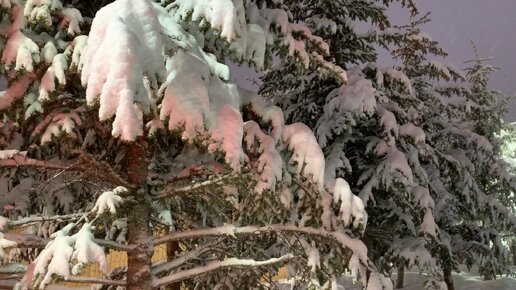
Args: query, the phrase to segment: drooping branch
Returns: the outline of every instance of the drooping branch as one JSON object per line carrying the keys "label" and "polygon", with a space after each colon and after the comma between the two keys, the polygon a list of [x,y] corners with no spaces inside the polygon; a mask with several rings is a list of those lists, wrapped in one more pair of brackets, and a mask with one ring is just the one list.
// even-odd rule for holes
{"label": "drooping branch", "polygon": [[62,280],[69,282],[79,283],[92,284],[99,284],[108,285],[121,286],[125,286],[127,281],[123,280],[116,280],[97,278],[93,277],[75,276],[69,276],[65,278]]}
{"label": "drooping branch", "polygon": [[16,274],[23,273],[25,272],[27,267],[25,265],[16,263],[10,263],[12,264],[8,264],[0,266],[0,274]]}
{"label": "drooping branch", "polygon": [[218,177],[200,182],[181,187],[179,187],[172,185],[166,187],[159,193],[153,196],[153,199],[162,199],[170,197],[180,193],[188,192],[204,187],[212,185],[220,184],[224,181],[232,177],[236,177],[233,175],[224,175],[219,177]]}
{"label": "drooping branch", "polygon": [[109,163],[102,161],[96,159],[85,152],[81,151],[79,153],[79,159],[85,169],[89,169],[85,175],[90,176],[96,180],[107,182],[113,185],[118,186],[120,185],[125,187],[128,189],[134,189],[134,186],[119,174]]}
{"label": "drooping branch", "polygon": [[[45,248],[47,244],[52,240],[48,238],[44,238],[34,235],[29,234],[7,233],[3,234],[4,239],[16,242],[18,248]],[[119,243],[102,239],[93,239],[94,243],[104,247],[116,250],[123,251],[129,251],[135,247],[133,246]]]}
{"label": "drooping branch", "polygon": [[6,233],[3,234],[4,239],[16,242],[18,248],[43,248],[47,245],[50,240],[51,239],[45,238],[44,238],[34,235],[28,234]]}
{"label": "drooping branch", "polygon": [[211,244],[209,244],[194,249],[169,262],[162,263],[157,265],[152,269],[152,273],[155,275],[161,274],[161,273],[169,271],[182,265],[189,260],[195,258],[204,253],[208,251]]}
{"label": "drooping branch", "polygon": [[70,165],[47,161],[30,158],[22,154],[15,154],[12,158],[0,160],[0,167],[14,168],[17,167],[29,167],[42,169],[64,170],[69,171],[76,171],[80,169],[77,167],[78,163],[74,163]]}
{"label": "drooping branch", "polygon": [[298,227],[294,225],[273,224],[271,225],[259,227],[255,226],[236,227],[232,225],[226,225],[219,227],[210,228],[171,233],[165,236],[154,239],[154,246],[156,246],[173,241],[177,241],[207,237],[211,237],[232,235],[253,234],[258,234],[266,232],[287,232],[304,234],[328,237],[338,241],[345,247],[350,248],[351,250],[359,252],[366,249],[364,244],[360,240],[352,238],[343,233],[335,231],[327,231],[323,229],[318,229],[310,227]]}
{"label": "drooping branch", "polygon": [[101,239],[93,239],[94,243],[99,244],[97,245],[101,246],[115,250],[128,252],[129,251],[133,250],[135,246],[133,245],[129,245],[118,243],[118,242]]}
{"label": "drooping branch", "polygon": [[155,279],[153,282],[153,287],[155,288],[165,286],[177,282],[214,271],[232,267],[257,267],[281,263],[287,262],[295,257],[291,254],[287,254],[278,258],[274,258],[263,261],[258,261],[250,259],[243,259],[231,258],[221,261],[214,261],[202,266],[180,271],[169,275],[162,278]]}
{"label": "drooping branch", "polygon": [[371,266],[367,257],[367,248],[363,242],[358,239],[351,238],[346,233],[335,231],[327,231],[323,228],[318,229],[310,227],[298,227],[294,225],[273,224],[266,226],[259,227],[253,226],[236,227],[233,225],[226,225],[219,227],[210,228],[171,233],[163,237],[158,238],[153,241],[154,246],[160,245],[168,242],[212,236],[225,236],[252,234],[259,234],[267,232],[273,232],[296,233],[324,237],[329,238],[337,242],[343,247],[351,249],[352,252],[358,255],[359,259],[367,266]]}
{"label": "drooping branch", "polygon": [[127,188],[132,188],[134,187],[123,178],[107,163],[99,161],[82,151],[77,151],[79,157],[73,164],[66,164],[35,159],[28,157],[21,153],[13,155],[12,158],[0,160],[0,167],[12,168],[24,167],[45,170],[60,170],[62,171],[52,178],[54,178],[65,172],[78,172],[91,179],[112,184],[113,185],[121,185]]}
{"label": "drooping branch", "polygon": [[53,221],[58,220],[71,220],[75,219],[80,218],[86,214],[87,213],[73,213],[75,214],[62,215],[48,216],[50,217],[42,216],[30,217],[19,219],[20,220],[9,221],[7,225],[8,227],[13,228],[37,222]]}

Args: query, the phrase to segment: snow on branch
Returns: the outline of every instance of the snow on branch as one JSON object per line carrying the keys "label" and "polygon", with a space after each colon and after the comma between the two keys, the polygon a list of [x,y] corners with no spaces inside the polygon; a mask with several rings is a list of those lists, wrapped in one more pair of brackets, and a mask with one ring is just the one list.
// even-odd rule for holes
{"label": "snow on branch", "polygon": [[18,30],[8,40],[2,55],[1,61],[9,67],[14,63],[15,65],[14,69],[18,71],[21,70],[25,70],[29,72],[32,72],[34,68],[33,58],[32,55],[39,53],[39,48],[37,44]]}
{"label": "snow on branch", "polygon": [[6,256],[6,252],[5,254],[4,248],[8,248],[17,246],[17,243],[6,238],[2,232],[0,232],[0,263]]}
{"label": "snow on branch", "polygon": [[[236,176],[237,175],[226,175],[214,178],[182,187],[178,187],[174,185],[170,185],[166,187],[159,193],[153,196],[154,199],[162,199],[170,197],[175,195],[179,193],[189,192],[203,187],[214,185],[222,184],[222,182],[228,179]],[[237,176],[241,176],[246,174],[241,174]]]}
{"label": "snow on branch", "polygon": [[[142,121],[139,116],[144,111],[149,109],[150,101],[143,80],[144,74],[150,75],[152,83],[157,83],[157,77],[162,78],[165,69],[160,32],[161,30],[156,13],[150,1],[136,0],[138,1],[121,0],[106,6],[98,12],[93,22],[89,36],[86,60],[82,72],[82,81],[87,87],[86,94],[87,102],[91,105],[98,101],[100,102],[99,115],[100,120],[107,120],[114,116],[112,135],[116,137],[120,136],[124,140],[134,140],[143,134]],[[135,102],[142,105],[142,109],[134,105]]]}
{"label": "snow on branch", "polygon": [[221,261],[214,261],[202,266],[190,269],[179,271],[170,275],[160,278],[153,280],[153,286],[155,288],[164,286],[196,276],[210,272],[226,268],[235,267],[257,267],[275,264],[284,263],[294,258],[293,254],[288,254],[277,258],[273,258],[263,261],[258,261],[250,259],[245,259],[231,258]]}
{"label": "snow on branch", "polygon": [[32,216],[24,218],[18,220],[10,221],[6,225],[11,228],[17,227],[28,224],[39,222],[51,221],[60,220],[70,220],[80,218],[86,214],[88,213],[75,213],[73,214],[64,215],[46,216]]}
{"label": "snow on branch", "polygon": [[75,224],[70,224],[57,232],[52,234],[53,238],[35,260],[34,275],[36,278],[35,284],[36,288],[45,288],[52,279],[52,275],[56,275],[66,277],[70,275],[69,262],[73,253],[72,245],[73,241],[69,235],[68,237],[68,232]]}
{"label": "snow on branch", "polygon": [[283,131],[283,141],[287,144],[289,149],[293,152],[291,159],[291,162],[296,162],[297,173],[301,174],[310,179],[317,185],[319,190],[322,191],[324,186],[325,157],[312,131],[303,123],[293,123],[295,124],[286,125]]}
{"label": "snow on branch", "polygon": [[286,232],[320,236],[331,238],[340,243],[343,247],[351,249],[358,256],[359,260],[365,264],[368,264],[367,249],[361,240],[350,237],[344,233],[335,231],[327,231],[323,229],[318,229],[310,227],[298,227],[294,225],[274,224],[260,227],[252,226],[237,227],[233,225],[226,225],[219,227],[185,231],[181,232],[175,232],[159,238],[154,239],[153,244],[155,246],[169,242],[211,236],[225,236],[223,235],[233,236],[241,234],[259,234],[267,232]]}
{"label": "snow on branch", "polygon": [[81,230],[72,237],[75,238],[75,249],[73,253],[72,258],[83,264],[89,263],[97,261],[99,262],[100,269],[103,273],[107,273],[108,270],[107,259],[103,249],[95,243],[95,240],[92,232],[92,228],[89,223],[85,223],[82,227]]}
{"label": "snow on branch", "polygon": [[244,8],[240,1],[222,0],[200,0],[196,1],[186,0],[178,0],[169,5],[168,9],[174,9],[178,18],[186,19],[191,17],[191,21],[198,21],[204,19],[210,23],[211,27],[219,31],[221,36],[228,39],[229,41],[233,40],[240,31],[240,27],[238,21],[243,22],[238,17],[237,12],[242,13]]}
{"label": "snow on branch", "polygon": [[122,286],[122,287],[126,285],[126,280],[117,280],[105,279],[93,277],[74,276],[70,276],[64,279],[64,281],[68,282],[78,283],[91,284],[89,285],[96,284],[110,285],[117,286]]}
{"label": "snow on branch", "polygon": [[359,196],[353,194],[347,181],[341,178],[337,178],[335,184],[333,192],[333,200],[336,205],[340,201],[339,215],[343,221],[344,225],[348,226],[354,217],[353,226],[356,227],[362,225],[364,229],[367,222],[368,217],[364,207],[364,204]]}
{"label": "snow on branch", "polygon": [[32,82],[34,81],[35,75],[34,73],[25,74],[14,81],[9,86],[6,91],[0,91],[0,110],[4,110],[10,107],[13,102],[17,99],[23,96],[29,87]]}
{"label": "snow on branch", "polygon": [[41,135],[40,142],[44,144],[52,141],[52,136],[58,137],[64,134],[72,138],[76,138],[77,137],[74,131],[75,128],[81,125],[82,122],[79,116],[76,112],[65,113],[57,112],[52,112],[46,116],[44,120],[39,123],[34,129],[32,136],[34,139],[37,135]]}
{"label": "snow on branch", "polygon": [[[281,181],[282,177],[283,161],[275,146],[276,143],[274,138],[264,133],[256,122],[252,121],[248,121],[244,124],[245,136],[245,142],[249,150],[255,150],[259,152],[260,156],[258,159],[258,170],[261,174],[261,178],[257,183],[255,187],[255,192],[261,193],[266,189],[270,189],[274,191],[277,182]],[[259,145],[255,146],[255,140],[258,141]]]}
{"label": "snow on branch", "polygon": [[[25,156],[26,152],[19,152],[15,154],[4,154],[0,155],[0,167],[6,167],[10,168],[15,167],[29,167],[45,169],[67,170],[71,169],[78,164],[67,165],[53,162],[34,159]],[[6,153],[3,149],[0,153]]]}
{"label": "snow on branch", "polygon": [[116,212],[116,208],[122,201],[122,197],[119,196],[118,193],[127,192],[127,188],[120,186],[111,191],[107,191],[102,193],[95,202],[95,206],[93,207],[92,212],[96,212],[97,216],[102,214],[107,211],[113,214],[117,213]]}
{"label": "snow on branch", "polygon": [[[45,248],[50,241],[50,239],[40,237],[35,235],[29,234],[5,233],[3,235],[4,239],[15,242],[18,248]],[[129,251],[133,249],[133,246],[123,244],[112,241],[100,239],[93,239],[93,242],[101,246],[112,249],[120,251]]]}
{"label": "snow on branch", "polygon": [[189,260],[190,260],[197,257],[203,253],[208,251],[210,245],[203,245],[202,247],[198,247],[194,249],[183,254],[177,258],[176,258],[172,261],[159,264],[152,269],[152,273],[155,275],[165,272],[169,271],[182,265]]}
{"label": "snow on branch", "polygon": [[95,241],[91,232],[91,226],[88,222],[84,224],[77,234],[70,236],[69,233],[75,226],[72,222],[59,231],[51,235],[52,240],[47,245],[40,253],[34,262],[34,273],[36,287],[45,288],[55,275],[62,277],[66,280],[71,275],[70,266],[72,259],[77,260],[80,265],[92,262],[99,262],[101,271],[107,274],[107,259],[103,249],[99,245],[95,244]]}

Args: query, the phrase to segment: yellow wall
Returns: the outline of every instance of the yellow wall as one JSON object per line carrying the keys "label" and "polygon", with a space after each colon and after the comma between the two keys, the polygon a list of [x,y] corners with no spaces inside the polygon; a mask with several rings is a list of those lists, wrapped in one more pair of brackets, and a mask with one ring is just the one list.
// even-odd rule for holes
{"label": "yellow wall", "polygon": [[[123,267],[127,266],[127,253],[121,251],[109,250],[109,253],[107,255],[108,271],[112,271],[114,269],[119,267]],[[167,248],[166,244],[162,244],[154,249],[152,260],[153,264],[164,262],[167,260]],[[102,277],[102,273],[100,270],[98,263],[92,263],[84,267],[80,276],[91,277]],[[68,287],[72,287],[76,288],[88,286],[83,283],[60,282],[55,284],[59,285],[63,285]],[[281,268],[276,279],[280,279],[286,276],[286,268]],[[18,233],[23,232],[24,228],[12,229],[11,232],[15,232]]]}
{"label": "yellow wall", "polygon": [[[107,255],[108,271],[112,271],[114,269],[119,267],[123,267],[127,266],[127,253],[113,250],[109,250],[109,252]],[[154,253],[152,259],[153,264],[164,262],[167,260],[167,252],[166,243],[155,248]],[[98,263],[93,263],[86,266],[80,275],[88,277],[102,277],[102,273],[100,270]],[[83,287],[86,285],[83,283],[78,283],[62,282],[55,284],[64,285],[70,287]]]}

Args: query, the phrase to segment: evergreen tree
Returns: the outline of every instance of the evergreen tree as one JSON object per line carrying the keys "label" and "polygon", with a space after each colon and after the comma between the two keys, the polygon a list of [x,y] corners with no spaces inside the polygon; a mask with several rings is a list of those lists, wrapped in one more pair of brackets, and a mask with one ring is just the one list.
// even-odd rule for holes
{"label": "evergreen tree", "polygon": [[[396,94],[383,89],[392,101],[398,96],[403,96],[398,102],[398,112],[417,113],[410,121],[413,125],[401,125],[398,130],[414,138],[424,140],[425,146],[415,155],[409,153],[409,163],[418,180],[417,183],[425,188],[424,195],[415,191],[413,198],[422,210],[427,205],[431,210],[425,209],[420,228],[432,239],[423,244],[431,256],[444,272],[444,279],[448,289],[454,289],[451,271],[459,264],[478,265],[482,272],[501,273],[506,271],[506,250],[501,241],[499,233],[514,230],[514,215],[511,211],[514,202],[508,198],[513,186],[513,177],[509,175],[499,153],[499,140],[493,137],[500,131],[504,104],[499,101],[500,94],[488,89],[485,81],[490,68],[478,64],[468,71],[466,78],[454,68],[429,59],[429,55],[445,56],[445,54],[429,36],[421,33],[417,26],[430,20],[425,16],[405,28],[399,47],[392,52],[403,64],[398,69],[409,79],[410,87],[405,86],[412,94],[407,95],[400,92],[397,86],[387,85],[395,88]],[[426,287],[444,287],[428,280]],[[397,121],[403,120],[403,114],[395,113]],[[478,115],[487,117],[479,122]],[[369,209],[370,214],[374,214],[374,209]],[[412,104],[406,107],[407,101]],[[369,224],[369,229],[375,228]],[[435,264],[432,268],[435,274]]]}
{"label": "evergreen tree", "polygon": [[[491,142],[497,142],[473,125],[474,119],[467,109],[473,106],[494,121],[481,124],[495,129],[499,128],[500,104],[494,102],[493,92],[481,97],[489,89],[472,81],[471,88],[462,82],[467,79],[457,69],[429,59],[430,55],[442,57],[447,55],[430,36],[420,31],[419,26],[429,21],[428,15],[413,20],[408,26],[380,30],[377,35],[393,42],[392,53],[402,66],[394,68],[382,68],[370,63],[350,68],[348,63],[338,63],[349,70],[347,83],[341,86],[314,73],[298,73],[287,64],[282,64],[264,78],[263,92],[282,107],[290,121],[304,120],[314,130],[327,159],[327,176],[344,177],[367,205],[369,216],[365,237],[370,257],[383,271],[390,272],[392,263],[400,269],[416,265],[433,276],[425,285],[428,289],[452,289],[451,271],[460,263],[496,264],[497,272],[502,268],[501,259],[505,253],[497,231],[513,229],[514,216],[509,209],[513,202],[503,195],[509,193],[512,182]],[[491,103],[487,106],[478,106],[475,97]],[[325,42],[332,43],[335,39],[330,34]],[[336,45],[333,49],[347,50]],[[440,272],[444,269],[444,282]]]}
{"label": "evergreen tree", "polygon": [[[498,231],[503,231],[514,228],[514,215],[510,210],[513,203],[507,197],[513,182],[500,158],[498,146],[493,133],[500,130],[503,104],[496,100],[500,96],[487,89],[487,82],[482,85],[470,76],[475,75],[485,80],[487,76],[479,76],[480,71],[487,73],[489,68],[478,66],[473,70],[469,70],[466,78],[459,72],[448,66],[427,59],[427,54],[445,55],[429,37],[422,37],[418,30],[412,24],[408,29],[408,37],[401,38],[406,42],[393,52],[404,63],[401,69],[410,80],[416,96],[421,103],[419,112],[421,117],[417,125],[424,129],[431,158],[425,158],[420,161],[429,177],[429,187],[431,196],[435,202],[434,218],[439,230],[435,243],[429,245],[430,251],[444,271],[444,276],[448,289],[454,289],[450,271],[462,262],[471,267],[474,263],[483,268],[496,268],[496,272],[500,273],[504,267],[505,249],[501,242]],[[482,121],[482,126],[476,119],[479,115],[490,116]],[[429,20],[424,17],[416,24]],[[489,127],[493,131],[480,130]]]}
{"label": "evergreen tree", "polygon": [[[392,263],[400,266],[406,263],[417,264],[436,275],[436,264],[425,246],[428,242],[419,233],[437,234],[432,216],[431,199],[429,195],[424,172],[419,162],[419,154],[428,150],[423,130],[412,123],[417,116],[418,102],[414,96],[414,89],[408,77],[398,69],[380,69],[367,62],[375,60],[374,41],[386,46],[392,42],[399,43],[404,36],[400,30],[389,28],[386,18],[374,18],[378,14],[368,11],[369,6],[361,6],[361,10],[347,19],[336,19],[339,28],[354,24],[352,20],[365,21],[371,18],[370,22],[379,26],[368,35],[373,37],[360,40],[369,44],[367,49],[354,51],[359,55],[369,55],[370,59],[357,57],[340,60],[339,65],[348,68],[347,84],[340,85],[331,79],[313,72],[297,74],[290,64],[281,64],[265,77],[262,92],[267,96],[274,99],[284,110],[290,121],[302,121],[310,125],[316,133],[327,159],[327,177],[336,176],[345,177],[357,195],[372,206],[365,234],[370,256],[384,272],[390,272]],[[335,32],[326,34],[327,42],[333,44],[343,38],[350,39],[356,32],[342,29],[344,37]],[[335,50],[334,55],[347,54],[350,44],[330,46]],[[328,178],[327,185],[331,188],[333,178]],[[383,13],[383,9],[371,10]],[[332,15],[333,10],[329,10],[327,15]]]}
{"label": "evergreen tree", "polygon": [[[367,256],[367,248],[360,239],[367,219],[362,200],[352,194],[346,180],[334,179],[330,191],[325,188],[325,166],[323,153],[310,129],[301,123],[286,124],[282,110],[263,102],[259,96],[239,89],[229,81],[229,70],[222,62],[227,59],[250,64],[259,70],[269,67],[274,52],[305,70],[318,69],[340,81],[346,78],[344,70],[328,60],[328,44],[309,27],[297,21],[300,16],[291,1],[202,1],[180,0],[157,3],[145,0],[92,1],[90,6],[78,1],[0,1],[0,44],[2,71],[9,85],[0,95],[1,125],[0,146],[1,186],[7,197],[2,201],[10,219],[1,218],[0,253],[6,261],[5,248],[41,248],[18,285],[21,289],[33,286],[43,288],[55,277],[82,283],[100,284],[102,289],[124,286],[128,289],[151,289],[179,283],[189,289],[268,289],[279,266],[286,265],[298,288],[337,288],[337,280],[347,269],[370,289],[390,288],[390,281],[379,274]],[[128,252],[128,268],[107,273],[105,251],[102,247]],[[167,243],[171,260],[155,265],[150,262],[153,248]],[[105,277],[80,277],[82,265],[98,261]],[[33,224],[39,225],[38,233],[20,234],[8,233],[9,228]]]}

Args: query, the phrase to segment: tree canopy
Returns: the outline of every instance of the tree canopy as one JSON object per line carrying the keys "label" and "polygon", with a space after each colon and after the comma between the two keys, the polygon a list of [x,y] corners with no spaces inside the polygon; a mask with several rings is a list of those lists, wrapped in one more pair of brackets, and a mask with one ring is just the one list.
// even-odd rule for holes
{"label": "tree canopy", "polygon": [[[336,289],[343,275],[350,275],[368,289],[392,289],[391,269],[416,266],[429,275],[426,289],[452,289],[451,272],[458,264],[479,265],[486,276],[507,272],[502,236],[516,228],[513,175],[501,158],[501,142],[496,133],[502,130],[503,94],[490,89],[487,80],[492,69],[479,56],[465,72],[433,59],[447,55],[420,27],[428,20],[411,0],[398,1],[413,15],[407,26],[391,26],[385,10],[393,1],[185,0],[119,0],[115,1],[5,0],[0,1],[0,71],[8,86],[0,95],[0,201],[4,213],[0,220],[0,257],[5,267],[21,261],[30,261],[17,285],[18,289],[44,288],[55,279],[98,285],[97,289],[156,289],[163,287],[194,289],[270,289],[276,287],[275,276],[283,266],[295,289]],[[230,81],[229,62],[247,65],[264,74],[259,92],[246,91]],[[127,252],[127,268],[109,270],[105,256],[108,249]],[[379,48],[388,49],[398,64],[384,68],[376,63]],[[98,263],[103,277],[85,277],[80,270],[88,263]],[[151,258],[154,248],[166,244],[168,260],[153,264]],[[365,32],[356,28],[361,25],[370,28]]]}

